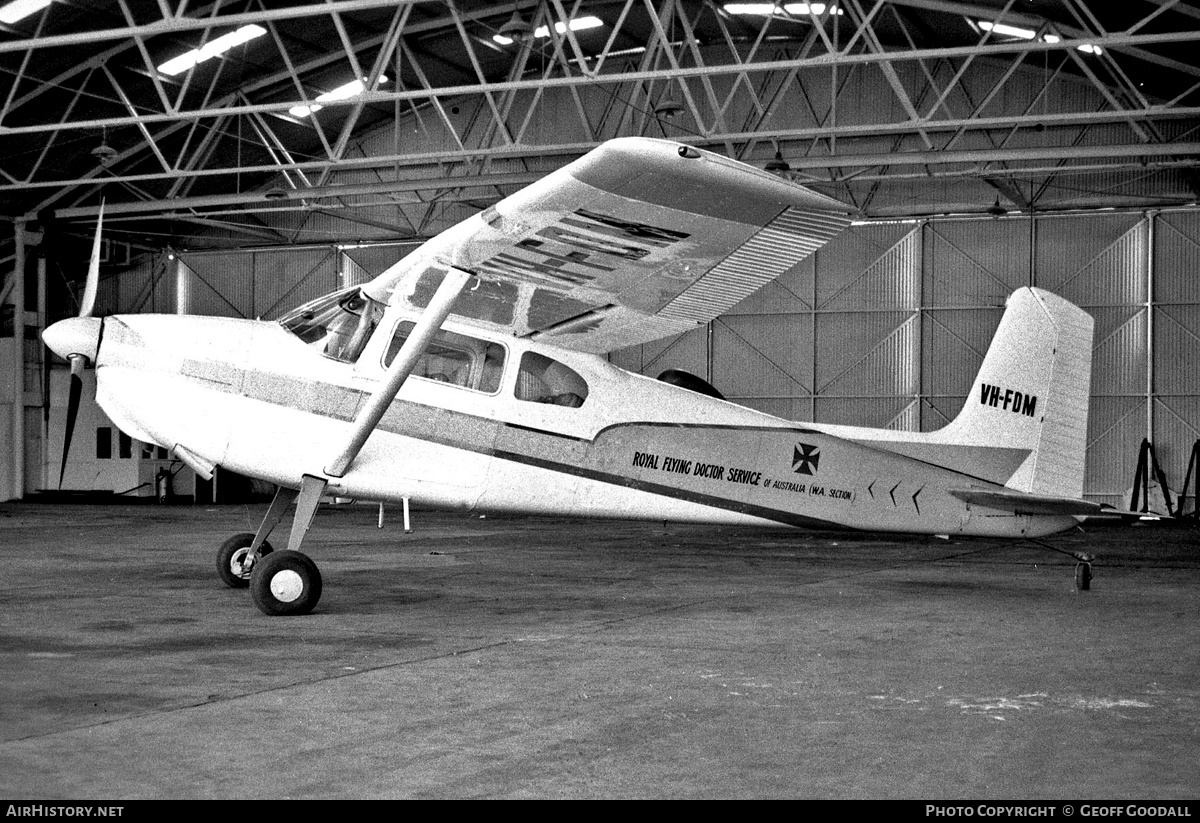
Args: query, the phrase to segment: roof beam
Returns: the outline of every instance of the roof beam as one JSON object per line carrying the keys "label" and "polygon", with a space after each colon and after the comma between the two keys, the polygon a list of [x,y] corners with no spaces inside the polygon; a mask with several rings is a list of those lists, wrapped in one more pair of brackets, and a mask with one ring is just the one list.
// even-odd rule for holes
{"label": "roof beam", "polygon": [[246,24],[352,12],[429,2],[431,0],[326,0],[326,2],[282,8],[266,8],[252,12],[236,13],[207,18],[195,18],[176,15],[148,24],[131,25],[124,28],[105,29],[67,34],[17,39],[0,42],[0,53],[29,51],[44,48],[81,45],[114,40],[127,41],[131,39],[153,37],[158,35],[208,29],[215,25],[234,28]]}
{"label": "roof beam", "polygon": [[[978,163],[1021,161],[1161,157],[1177,158],[1200,155],[1200,141],[1171,145],[1075,146],[1068,149],[1042,148],[939,152],[876,153],[789,159],[792,169],[839,169],[889,166]],[[302,204],[325,197],[343,198],[349,196],[453,189],[527,185],[544,177],[542,172],[449,177],[349,185],[335,185],[267,194],[256,192],[106,204],[106,214],[141,214],[182,209],[193,209],[241,204],[268,206],[284,201],[298,201]],[[96,216],[98,206],[89,206],[56,210],[55,216],[61,219]],[[995,176],[995,171],[971,170],[971,176]]]}
{"label": "roof beam", "polygon": [[[798,65],[802,68],[836,65],[845,66],[963,57],[975,54],[1000,55],[1018,52],[1047,52],[1072,50],[1082,45],[1100,45],[1103,49],[1133,43],[1151,44],[1200,42],[1200,30],[1129,35],[1114,33],[1103,36],[1061,40],[1057,42],[1028,41],[993,43],[977,46],[933,48],[902,52],[876,52],[824,54],[795,60],[638,70],[619,74],[504,81],[389,91],[366,92],[353,99],[333,100],[322,104],[329,107],[411,100],[479,95],[520,89],[555,88],[650,81],[682,81],[693,78],[748,72],[786,71]],[[305,101],[275,101],[264,103],[184,110],[171,114],[159,113],[128,117],[106,117],[60,124],[48,123],[14,127],[0,127],[0,136],[38,133],[57,130],[97,130],[102,128],[216,116],[225,114],[280,113]]]}

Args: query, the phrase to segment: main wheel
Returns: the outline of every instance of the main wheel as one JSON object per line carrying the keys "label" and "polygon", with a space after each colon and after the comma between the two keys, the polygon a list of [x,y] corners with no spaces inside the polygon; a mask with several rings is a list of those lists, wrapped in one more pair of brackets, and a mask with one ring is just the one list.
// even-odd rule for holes
{"label": "main wheel", "polygon": [[316,564],[307,556],[299,552],[288,550],[281,550],[261,559],[253,568],[250,580],[251,595],[259,609],[269,615],[298,615],[310,613],[318,603],[322,590],[322,579]]}
{"label": "main wheel", "polygon": [[[218,550],[216,560],[217,571],[222,581],[231,588],[247,588],[250,580],[250,571],[246,569],[244,564],[255,535],[251,533],[239,533],[225,541]],[[259,550],[259,561],[274,550],[265,540]]]}

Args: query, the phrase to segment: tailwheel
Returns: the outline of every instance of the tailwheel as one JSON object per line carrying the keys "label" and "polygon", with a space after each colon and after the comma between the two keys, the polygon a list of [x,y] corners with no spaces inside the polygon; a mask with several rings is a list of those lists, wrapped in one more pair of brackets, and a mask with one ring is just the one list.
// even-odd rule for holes
{"label": "tailwheel", "polygon": [[253,568],[249,582],[252,597],[257,607],[267,615],[298,615],[310,613],[318,603],[322,590],[322,579],[316,564],[304,554],[290,550],[282,550],[260,558]]}
{"label": "tailwheel", "polygon": [[[225,541],[218,550],[216,558],[217,571],[222,581],[231,588],[246,588],[250,584],[251,570],[246,567],[245,561],[255,537],[254,533],[239,533]],[[259,550],[259,562],[266,555],[272,552],[272,546],[265,540]]]}
{"label": "tailwheel", "polygon": [[1028,538],[1029,542],[1046,549],[1070,556],[1077,561],[1075,569],[1075,582],[1077,591],[1090,591],[1091,581],[1093,577],[1092,562],[1096,560],[1096,556],[1080,551],[1070,551],[1050,545],[1040,540]]}
{"label": "tailwheel", "polygon": [[1075,573],[1076,586],[1078,590],[1083,591],[1090,590],[1090,585],[1092,577],[1092,567],[1090,561],[1080,558],[1076,566]]}

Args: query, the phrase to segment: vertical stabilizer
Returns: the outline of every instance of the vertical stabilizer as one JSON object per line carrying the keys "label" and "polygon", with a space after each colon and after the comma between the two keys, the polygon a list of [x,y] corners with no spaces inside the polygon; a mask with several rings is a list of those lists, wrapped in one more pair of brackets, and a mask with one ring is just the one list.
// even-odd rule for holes
{"label": "vertical stabilizer", "polygon": [[1028,450],[1028,455],[1005,484],[1008,488],[1028,493],[1079,498],[1083,490],[1090,384],[1093,320],[1086,312],[1058,296],[1037,288],[1022,288],[1010,296],[1003,317],[961,413],[934,437],[940,443]]}

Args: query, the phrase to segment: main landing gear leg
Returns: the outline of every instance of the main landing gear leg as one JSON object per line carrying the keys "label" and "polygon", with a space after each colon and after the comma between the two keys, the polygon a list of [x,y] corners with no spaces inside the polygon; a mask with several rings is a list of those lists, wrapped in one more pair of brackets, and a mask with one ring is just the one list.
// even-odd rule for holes
{"label": "main landing gear leg", "polygon": [[299,492],[295,494],[296,508],[287,549],[267,555],[253,567],[250,582],[251,595],[257,607],[267,615],[298,615],[310,613],[318,603],[322,590],[322,579],[316,564],[299,550],[310,527],[327,484],[326,480],[310,475],[304,475]]}
{"label": "main landing gear leg", "polygon": [[[218,550],[217,565],[222,580],[232,587],[249,587],[256,606],[267,615],[299,615],[309,613],[318,603],[322,590],[322,579],[316,564],[299,550],[314,517],[327,483],[321,478],[305,474],[299,491],[280,486],[256,534],[242,533],[231,538]],[[273,551],[266,538],[281,520],[294,501],[296,508],[287,550]]]}

